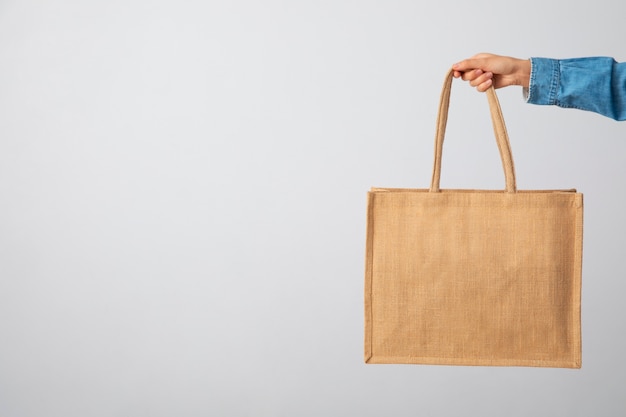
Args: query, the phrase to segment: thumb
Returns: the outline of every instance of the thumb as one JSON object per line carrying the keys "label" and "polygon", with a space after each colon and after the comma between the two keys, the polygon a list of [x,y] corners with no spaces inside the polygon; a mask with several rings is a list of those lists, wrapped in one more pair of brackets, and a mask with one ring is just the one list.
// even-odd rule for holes
{"label": "thumb", "polygon": [[454,64],[452,67],[454,71],[464,72],[475,69],[481,69],[485,70],[484,65],[485,67],[485,60],[478,58],[469,58],[471,59],[466,59]]}

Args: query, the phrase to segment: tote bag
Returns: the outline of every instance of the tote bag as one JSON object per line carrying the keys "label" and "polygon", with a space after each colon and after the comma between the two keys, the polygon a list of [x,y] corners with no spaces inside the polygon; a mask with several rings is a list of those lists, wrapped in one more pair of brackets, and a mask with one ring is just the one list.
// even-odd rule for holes
{"label": "tote bag", "polygon": [[368,194],[365,281],[365,362],[371,364],[421,364],[581,368],[581,334],[580,313],[582,256],[583,196],[574,190],[517,191],[512,154],[499,102],[493,86],[487,93],[494,131],[503,165],[506,185],[504,190],[465,190],[440,189],[441,158],[453,76],[448,72],[441,95],[435,140],[434,168],[429,189],[372,188]]}

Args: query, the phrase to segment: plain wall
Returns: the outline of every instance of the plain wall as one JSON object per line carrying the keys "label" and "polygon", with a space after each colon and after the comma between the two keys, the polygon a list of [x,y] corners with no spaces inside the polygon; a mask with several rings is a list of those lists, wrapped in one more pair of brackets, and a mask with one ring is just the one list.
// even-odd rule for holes
{"label": "plain wall", "polygon": [[[623,25],[626,3],[610,0],[588,3],[533,0],[512,6],[492,0],[438,2],[349,0],[318,1],[2,0],[0,4],[0,417],[183,416],[614,416],[626,414],[626,315],[624,311],[626,234],[625,201],[626,125],[592,113],[525,104],[519,87],[498,91],[511,141],[520,189],[576,188],[585,194],[583,297],[583,365],[582,370],[394,365],[363,364],[363,296],[366,193],[370,186],[424,188],[430,183],[436,110],[444,75],[452,63],[481,51],[522,57],[539,56],[562,58],[605,54],[625,61]],[[503,175],[491,129],[486,98],[461,81],[454,82],[442,177],[442,188],[504,188]]]}

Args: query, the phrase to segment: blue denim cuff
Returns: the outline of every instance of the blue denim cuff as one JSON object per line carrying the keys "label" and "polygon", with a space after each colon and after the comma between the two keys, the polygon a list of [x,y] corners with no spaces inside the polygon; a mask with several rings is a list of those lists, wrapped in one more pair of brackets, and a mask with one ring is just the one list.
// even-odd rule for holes
{"label": "blue denim cuff", "polygon": [[543,58],[531,58],[531,70],[528,93],[526,99],[527,103],[542,105],[552,105],[556,104],[560,78],[559,65],[559,61],[555,59]]}

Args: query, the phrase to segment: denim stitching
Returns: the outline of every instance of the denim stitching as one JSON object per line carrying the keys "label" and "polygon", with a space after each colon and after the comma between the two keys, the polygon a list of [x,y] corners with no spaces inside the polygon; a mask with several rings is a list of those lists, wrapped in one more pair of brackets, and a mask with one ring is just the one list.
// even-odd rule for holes
{"label": "denim stitching", "polygon": [[558,94],[558,88],[560,84],[560,60],[556,60],[552,65],[552,77],[550,87],[549,104],[558,104],[557,96]]}

